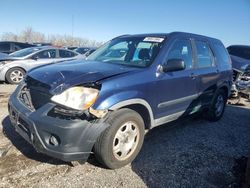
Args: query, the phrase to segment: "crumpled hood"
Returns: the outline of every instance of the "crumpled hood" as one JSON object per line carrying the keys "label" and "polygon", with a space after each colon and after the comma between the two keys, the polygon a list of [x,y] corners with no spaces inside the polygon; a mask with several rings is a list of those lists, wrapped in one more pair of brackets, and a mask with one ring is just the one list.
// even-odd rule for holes
{"label": "crumpled hood", "polygon": [[232,65],[233,68],[236,69],[237,69],[244,72],[244,71],[249,70],[250,70],[250,60],[245,59],[243,58],[239,58],[241,57],[231,55]]}
{"label": "crumpled hood", "polygon": [[91,83],[107,78],[125,73],[136,70],[139,68],[130,67],[114,64],[104,63],[96,61],[87,61],[75,60],[73,61],[68,61],[60,63],[44,66],[34,69],[28,73],[28,76],[45,84],[50,86],[52,93],[56,93],[66,89],[69,87],[80,84]]}

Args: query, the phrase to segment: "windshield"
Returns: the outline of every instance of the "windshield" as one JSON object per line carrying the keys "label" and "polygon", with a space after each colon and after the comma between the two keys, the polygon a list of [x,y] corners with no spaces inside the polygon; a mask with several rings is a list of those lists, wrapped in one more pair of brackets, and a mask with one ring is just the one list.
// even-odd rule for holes
{"label": "windshield", "polygon": [[28,55],[33,53],[34,52],[38,51],[40,49],[36,48],[24,48],[26,49],[20,50],[10,54],[9,56],[12,57],[24,57]]}
{"label": "windshield", "polygon": [[230,55],[238,56],[239,57],[250,60],[250,47],[235,47],[231,46],[227,48],[228,51]]}
{"label": "windshield", "polygon": [[164,37],[123,37],[121,38],[116,38],[108,42],[104,45],[98,49],[89,56],[88,56],[87,60],[101,61],[101,62],[117,64],[122,64],[128,66],[146,67],[150,65],[158,54],[162,46],[164,39]]}

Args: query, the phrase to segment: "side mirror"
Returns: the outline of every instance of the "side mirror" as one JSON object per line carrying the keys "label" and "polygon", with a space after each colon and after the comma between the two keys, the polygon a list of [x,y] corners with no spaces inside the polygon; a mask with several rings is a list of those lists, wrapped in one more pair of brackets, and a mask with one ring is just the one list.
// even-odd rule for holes
{"label": "side mirror", "polygon": [[161,67],[163,67],[163,71],[166,72],[177,71],[184,70],[185,68],[185,64],[183,60],[181,59],[170,59]]}

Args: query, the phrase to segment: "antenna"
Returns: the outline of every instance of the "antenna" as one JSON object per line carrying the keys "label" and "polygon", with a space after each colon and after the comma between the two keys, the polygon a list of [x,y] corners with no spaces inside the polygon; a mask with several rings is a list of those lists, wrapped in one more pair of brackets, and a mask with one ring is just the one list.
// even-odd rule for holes
{"label": "antenna", "polygon": [[71,32],[72,40],[72,45],[73,47],[73,43],[74,31],[74,15],[72,15],[72,34]]}

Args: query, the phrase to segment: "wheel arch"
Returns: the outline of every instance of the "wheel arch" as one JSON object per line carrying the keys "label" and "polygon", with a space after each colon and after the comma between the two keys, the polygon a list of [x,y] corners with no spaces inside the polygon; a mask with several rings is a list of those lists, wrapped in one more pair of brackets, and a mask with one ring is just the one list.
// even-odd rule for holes
{"label": "wheel arch", "polygon": [[14,66],[10,67],[6,70],[5,74],[5,78],[7,74],[11,69],[17,68],[22,69],[26,74],[27,70],[26,69],[20,66]]}
{"label": "wheel arch", "polygon": [[145,129],[149,129],[154,126],[154,119],[153,112],[148,102],[143,99],[136,98],[138,99],[131,99],[127,100],[117,103],[109,108],[109,110],[114,111],[114,110],[118,110],[124,108],[128,108],[133,110],[140,114],[143,120],[145,125]]}
{"label": "wheel arch", "polygon": [[9,72],[10,71],[13,69],[18,68],[18,69],[22,69],[24,71],[25,75],[27,71],[22,67],[18,66],[14,66],[10,67],[6,70],[4,76],[6,82],[7,80],[7,75]]}
{"label": "wheel arch", "polygon": [[228,98],[230,95],[231,87],[230,83],[224,82],[224,83],[217,86],[217,92],[219,90],[223,90]]}

